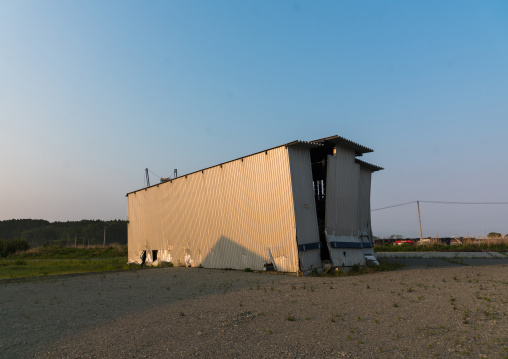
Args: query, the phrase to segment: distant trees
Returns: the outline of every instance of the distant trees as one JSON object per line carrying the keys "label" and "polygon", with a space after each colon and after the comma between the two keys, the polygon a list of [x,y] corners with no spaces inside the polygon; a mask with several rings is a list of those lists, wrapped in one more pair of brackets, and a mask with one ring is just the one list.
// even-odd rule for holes
{"label": "distant trees", "polygon": [[495,232],[491,232],[486,236],[489,238],[502,238],[502,234],[500,233]]}
{"label": "distant trees", "polygon": [[127,221],[123,220],[104,221],[100,220],[88,220],[61,222],[51,222],[43,220],[22,219],[20,220],[14,220],[0,221],[0,239],[24,239],[31,247],[36,247],[53,244],[62,245],[87,244],[99,245],[104,243],[104,230],[106,227],[106,244],[114,243],[127,244]]}

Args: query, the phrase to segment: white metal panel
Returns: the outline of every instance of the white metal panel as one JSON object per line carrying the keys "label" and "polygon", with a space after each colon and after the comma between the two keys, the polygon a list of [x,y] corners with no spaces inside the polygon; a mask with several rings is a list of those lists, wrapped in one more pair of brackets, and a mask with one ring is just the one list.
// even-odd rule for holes
{"label": "white metal panel", "polygon": [[[293,192],[293,197],[295,216],[297,241],[298,245],[316,243],[320,242],[316,210],[316,206],[313,187],[311,161],[309,149],[297,146],[288,147],[291,176],[291,181]],[[316,268],[322,268],[321,254],[321,250],[318,248],[299,252],[300,268],[303,272],[310,271]]]}
{"label": "white metal panel", "polygon": [[364,265],[365,259],[361,248],[334,248],[332,242],[361,244],[358,235],[358,216],[359,212],[358,199],[359,165],[355,163],[355,150],[337,145],[335,154],[327,156],[327,173],[326,196],[325,224],[327,240],[330,252],[331,259],[334,266],[349,266],[357,264]]}
{"label": "white metal panel", "polygon": [[202,266],[212,268],[226,268],[263,270],[265,263],[269,262],[268,247],[272,252],[277,270],[295,273],[298,269],[298,256],[296,240],[295,221],[288,154],[287,149],[283,146],[194,173],[147,189],[128,194],[128,206],[129,262],[137,261],[141,250],[157,250],[172,258],[175,265]]}

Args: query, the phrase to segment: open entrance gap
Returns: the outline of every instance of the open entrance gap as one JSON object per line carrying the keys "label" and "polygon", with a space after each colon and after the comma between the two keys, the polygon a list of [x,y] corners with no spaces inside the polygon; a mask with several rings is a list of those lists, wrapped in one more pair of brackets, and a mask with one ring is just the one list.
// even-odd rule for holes
{"label": "open entrance gap", "polygon": [[333,149],[318,147],[320,148],[311,149],[311,162],[314,194],[315,196],[316,210],[319,232],[319,236],[321,244],[321,260],[330,260],[330,255],[325,235],[326,195],[327,161],[327,157],[330,152],[333,153]]}

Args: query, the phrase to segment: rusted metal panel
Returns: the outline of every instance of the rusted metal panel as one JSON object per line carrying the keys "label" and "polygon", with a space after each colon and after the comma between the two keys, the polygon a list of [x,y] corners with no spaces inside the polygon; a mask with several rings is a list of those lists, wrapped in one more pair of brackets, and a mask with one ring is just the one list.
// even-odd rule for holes
{"label": "rusted metal panel", "polygon": [[263,270],[265,263],[269,262],[268,247],[271,251],[278,271],[298,272],[298,255],[296,239],[295,220],[288,152],[284,145],[273,149],[190,174],[149,188],[128,194],[129,262],[137,261],[142,250],[159,250],[163,256],[170,257],[175,265],[197,266],[202,265],[209,268],[226,268]]}
{"label": "rusted metal panel", "polygon": [[[311,162],[309,149],[302,146],[293,146],[288,148],[291,174],[291,179],[295,217],[297,242],[301,250],[299,252],[300,268],[303,272],[312,271],[313,269],[322,267],[320,252],[320,247],[316,245],[320,243],[318,225],[316,213],[316,206],[313,187]],[[307,244],[311,245],[306,248]]]}
{"label": "rusted metal panel", "polygon": [[351,266],[356,264],[365,265],[365,259],[362,250],[361,243],[358,237],[359,223],[358,216],[359,212],[358,193],[359,174],[360,170],[359,165],[355,163],[355,150],[338,144],[335,150],[335,154],[327,157],[326,213],[325,218],[326,237],[328,244],[331,259],[334,266]]}

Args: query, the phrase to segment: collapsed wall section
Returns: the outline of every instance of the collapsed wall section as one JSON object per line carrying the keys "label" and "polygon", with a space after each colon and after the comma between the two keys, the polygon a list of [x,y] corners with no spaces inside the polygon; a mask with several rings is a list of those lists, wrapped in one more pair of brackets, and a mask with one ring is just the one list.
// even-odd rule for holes
{"label": "collapsed wall section", "polygon": [[159,260],[172,261],[174,265],[199,266],[210,268],[222,268],[264,270],[266,264],[273,261],[277,270],[285,272],[298,272],[298,252],[296,242],[295,219],[288,154],[285,145],[269,150],[197,172],[145,189],[128,194],[128,234],[129,262],[140,262],[143,251],[147,254],[147,261],[153,260],[153,255],[157,250]]}
{"label": "collapsed wall section", "polygon": [[305,273],[322,267],[321,252],[321,247],[318,224],[316,213],[316,204],[314,196],[312,171],[310,153],[308,147],[298,146],[292,146],[288,148],[291,176],[291,182],[293,193],[293,198],[296,228],[296,235],[299,253],[300,270]]}

